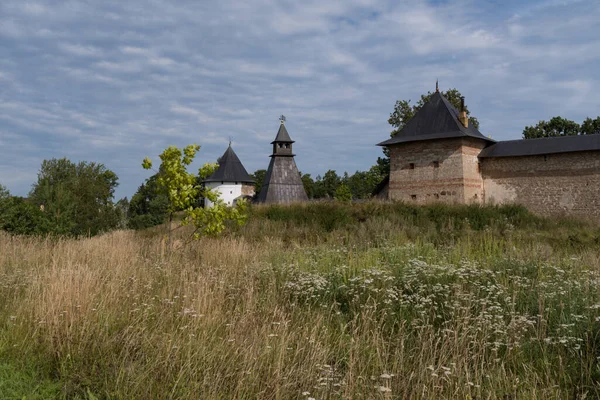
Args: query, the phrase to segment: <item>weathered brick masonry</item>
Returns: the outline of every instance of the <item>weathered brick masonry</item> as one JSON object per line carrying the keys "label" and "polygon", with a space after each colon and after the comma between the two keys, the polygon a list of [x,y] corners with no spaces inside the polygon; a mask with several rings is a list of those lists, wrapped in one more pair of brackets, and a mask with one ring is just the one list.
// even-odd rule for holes
{"label": "weathered brick masonry", "polygon": [[390,175],[389,198],[395,200],[403,200],[424,203],[435,201],[450,203],[468,203],[473,202],[480,203],[483,199],[483,182],[479,169],[477,156],[486,143],[468,138],[452,138],[435,141],[425,141],[411,142],[390,146]]}
{"label": "weathered brick masonry", "polygon": [[572,215],[600,220],[600,152],[596,151],[578,152],[515,157],[484,158],[480,160],[485,192],[485,204],[515,203],[524,205],[535,213],[549,216]]}

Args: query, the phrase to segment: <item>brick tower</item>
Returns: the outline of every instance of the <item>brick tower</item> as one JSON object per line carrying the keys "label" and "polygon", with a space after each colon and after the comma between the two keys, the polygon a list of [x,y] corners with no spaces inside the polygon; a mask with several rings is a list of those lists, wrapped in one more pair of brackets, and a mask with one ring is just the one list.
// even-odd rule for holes
{"label": "brick tower", "polygon": [[394,137],[378,144],[390,149],[390,168],[388,198],[392,200],[400,200],[421,203],[437,202],[454,203],[482,203],[484,198],[484,185],[479,163],[478,156],[484,148],[496,142],[482,134],[468,121],[463,99],[460,112],[442,95],[436,87],[436,91],[431,97]]}

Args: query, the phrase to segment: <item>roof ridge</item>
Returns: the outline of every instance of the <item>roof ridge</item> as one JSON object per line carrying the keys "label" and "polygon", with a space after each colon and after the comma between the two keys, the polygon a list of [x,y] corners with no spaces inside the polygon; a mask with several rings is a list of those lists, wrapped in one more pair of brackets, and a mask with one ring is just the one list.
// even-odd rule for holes
{"label": "roof ridge", "polygon": [[512,139],[499,141],[498,143],[512,142],[525,140],[530,141],[551,139],[560,139],[576,137],[582,137],[591,136],[594,134],[590,135],[582,134],[578,134],[576,135],[568,135],[552,136],[544,137],[530,138]]}

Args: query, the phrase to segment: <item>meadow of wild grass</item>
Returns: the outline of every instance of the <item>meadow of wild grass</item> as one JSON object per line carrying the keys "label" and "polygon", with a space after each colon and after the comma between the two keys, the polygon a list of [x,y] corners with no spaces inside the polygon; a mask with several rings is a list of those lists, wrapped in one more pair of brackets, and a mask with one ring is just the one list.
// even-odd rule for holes
{"label": "meadow of wild grass", "polygon": [[253,207],[248,224],[221,237],[189,242],[182,228],[171,251],[166,248],[160,228],[142,232],[119,231],[83,240],[0,236],[0,399],[80,398],[145,399],[341,399],[442,398],[483,399],[599,398],[600,394],[600,228],[571,220],[552,221],[535,217],[519,207],[412,206],[372,202],[361,204],[316,204],[285,207]]}

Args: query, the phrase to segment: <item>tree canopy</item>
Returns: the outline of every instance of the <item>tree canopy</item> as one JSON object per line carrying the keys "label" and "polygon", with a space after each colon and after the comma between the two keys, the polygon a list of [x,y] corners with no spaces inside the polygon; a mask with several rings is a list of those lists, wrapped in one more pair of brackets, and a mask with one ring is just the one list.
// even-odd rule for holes
{"label": "tree canopy", "polygon": [[[376,164],[366,171],[357,171],[351,175],[345,172],[343,176],[339,176],[335,170],[329,170],[322,176],[318,175],[314,181],[310,174],[301,174],[301,178],[306,192],[309,199],[333,199],[342,196],[346,201],[349,194],[350,199],[367,199],[372,197],[373,192],[377,186],[383,179],[386,176]],[[344,188],[339,189],[343,184]],[[338,193],[338,189],[343,191]]]}
{"label": "tree canopy", "polygon": [[128,227],[134,229],[143,229],[161,224],[167,221],[168,215],[168,198],[164,193],[160,193],[157,183],[158,174],[154,174],[143,183],[132,197],[128,207]]}
{"label": "tree canopy", "polygon": [[83,235],[93,235],[113,229],[119,224],[119,214],[113,203],[115,189],[118,185],[118,176],[102,164],[91,162],[82,161],[76,164],[65,158],[43,160],[38,176],[37,182],[33,184],[29,197],[30,201],[38,208],[42,206],[56,233],[78,236]]}
{"label": "tree canopy", "polygon": [[336,188],[334,198],[338,201],[348,202],[352,200],[353,196],[351,191],[349,187],[344,183],[342,183]]}
{"label": "tree canopy", "polygon": [[255,197],[257,197],[261,190],[267,171],[264,169],[259,169],[254,172],[254,173],[250,175],[254,182]]}
{"label": "tree canopy", "polygon": [[43,235],[54,232],[54,228],[47,216],[40,208],[23,198],[15,196],[7,196],[0,198],[0,229],[13,234],[24,235]]}
{"label": "tree canopy", "polygon": [[600,134],[600,116],[594,119],[587,117],[581,125],[574,121],[558,116],[546,121],[540,121],[534,126],[526,126],[523,131],[523,138],[528,139],[548,137],[569,136],[577,135]]}

